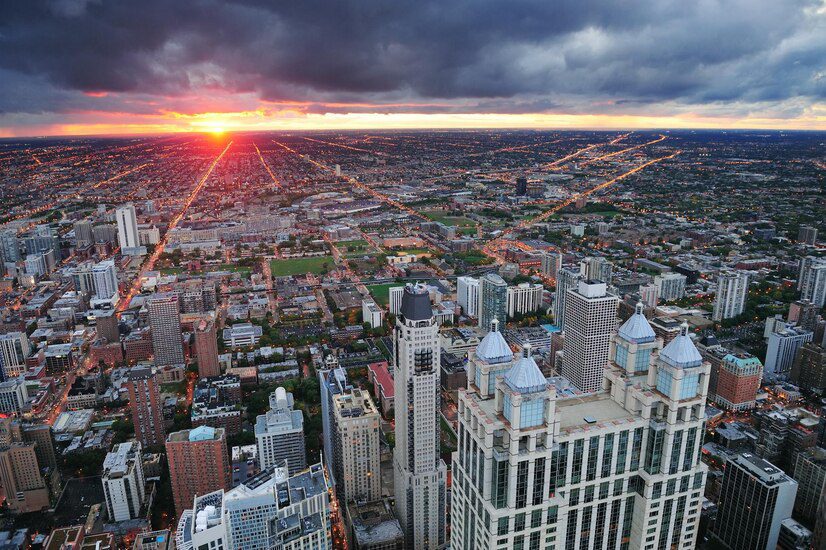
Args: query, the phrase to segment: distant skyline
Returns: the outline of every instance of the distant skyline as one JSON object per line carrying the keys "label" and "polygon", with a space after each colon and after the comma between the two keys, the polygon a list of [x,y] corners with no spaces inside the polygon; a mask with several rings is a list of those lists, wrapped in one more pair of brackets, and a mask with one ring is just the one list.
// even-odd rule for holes
{"label": "distant skyline", "polygon": [[826,0],[714,0],[694,2],[652,0],[628,4],[605,1],[542,0],[506,1],[408,2],[314,0],[300,3],[239,0],[108,2],[96,0],[35,0],[0,3],[0,137],[103,134],[118,135],[203,131],[355,129],[477,129],[482,128],[615,129],[682,128],[826,130]]}

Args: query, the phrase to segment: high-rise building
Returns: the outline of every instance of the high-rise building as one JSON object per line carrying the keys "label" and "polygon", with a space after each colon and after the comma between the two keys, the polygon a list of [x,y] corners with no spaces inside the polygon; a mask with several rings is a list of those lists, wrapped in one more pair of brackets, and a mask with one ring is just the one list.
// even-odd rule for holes
{"label": "high-rise building", "polygon": [[[439,391],[440,361],[439,327],[433,315],[428,290],[422,285],[406,285],[399,314],[396,320],[393,355],[396,421],[396,444],[394,450],[394,473],[397,516],[405,536],[407,548],[427,549],[444,548],[446,544],[446,466],[440,457],[440,434],[439,423],[440,395]],[[484,298],[486,281],[498,288],[501,277],[496,275],[491,279],[482,278],[483,307],[481,317],[486,315]],[[501,281],[503,307],[506,284]]]}
{"label": "high-rise building", "polygon": [[545,251],[541,253],[541,271],[544,276],[551,278],[556,279],[558,271],[562,268],[563,256],[562,252],[550,251]]}
{"label": "high-rise building", "polygon": [[803,345],[798,352],[792,367],[790,375],[792,381],[801,388],[811,392],[816,392],[823,393],[826,389],[826,348],[823,347],[813,342],[808,342]]}
{"label": "high-rise building", "polygon": [[94,283],[94,294],[95,298],[106,300],[110,299],[118,294],[118,283],[117,272],[114,260],[103,260],[92,267],[92,275]]}
{"label": "high-rise building", "polygon": [[495,273],[488,273],[480,278],[480,301],[478,319],[478,326],[485,330],[490,326],[491,321],[495,318],[504,323],[507,313],[506,309],[507,305],[507,284],[501,276]]}
{"label": "high-rise building", "polygon": [[527,314],[537,312],[542,306],[542,301],[544,289],[543,285],[532,283],[521,283],[514,286],[508,286],[506,296],[506,310],[508,317],[513,317],[518,314]]}
{"label": "high-rise building", "polygon": [[813,447],[797,454],[792,477],[798,482],[798,491],[795,499],[794,508],[796,515],[812,523],[816,522],[818,509],[821,497],[826,491],[826,449],[819,447]]}
{"label": "high-rise building", "polygon": [[203,318],[196,321],[194,329],[195,337],[195,347],[198,363],[198,369],[199,377],[210,377],[219,376],[221,372],[218,356],[217,337],[217,332],[215,323],[213,317]]}
{"label": "high-rise building", "polygon": [[[468,389],[459,391],[458,418],[458,449],[452,459],[451,549],[498,548],[694,548],[707,467],[699,460],[705,414],[704,402],[709,368],[685,332],[659,353],[661,344],[640,311],[623,325],[613,347],[625,367],[613,363],[605,373],[604,390],[587,398],[560,393],[541,373],[528,348],[504,375],[497,375],[493,393],[485,393],[486,385],[469,376]],[[475,356],[490,354],[481,343]],[[478,370],[473,354],[470,363]]]}
{"label": "high-rise building", "polygon": [[613,264],[604,257],[599,256],[595,257],[585,257],[580,263],[580,273],[583,278],[590,280],[598,280],[610,285],[612,280],[612,272]]}
{"label": "high-rise building", "polygon": [[404,287],[402,286],[389,288],[388,295],[389,313],[395,316],[399,314]]}
{"label": "high-rise building", "polygon": [[28,338],[24,332],[11,332],[4,334],[0,334],[0,370],[0,380],[10,379],[20,375],[26,370],[26,359],[31,353],[31,346]]}
{"label": "high-rise building", "polygon": [[329,492],[329,484],[322,464],[317,464],[290,477],[287,467],[269,468],[227,492],[220,490],[196,496],[192,502],[192,507],[181,514],[177,525],[175,546],[177,550],[225,549],[268,550],[272,549],[295,550],[330,549],[332,545]]}
{"label": "high-rise building", "polygon": [[763,366],[757,357],[746,354],[734,354],[728,353],[723,359],[717,371],[716,387],[713,401],[724,409],[741,411],[754,408],[756,401],[756,396],[760,388],[763,371]]}
{"label": "high-rise building", "polygon": [[478,316],[479,302],[479,279],[468,276],[461,276],[457,278],[457,302],[462,308],[463,313],[469,317],[475,318]]}
{"label": "high-rise building", "polygon": [[790,305],[787,321],[792,324],[800,325],[803,328],[814,332],[818,323],[818,319],[819,307],[807,300],[797,300]]}
{"label": "high-rise building", "polygon": [[73,227],[75,235],[76,248],[85,248],[92,245],[94,242],[92,227],[92,223],[88,220],[83,219],[74,223]]}
{"label": "high-rise building", "polygon": [[115,445],[112,450],[106,455],[103,465],[102,481],[109,521],[114,522],[119,522],[137,518],[141,516],[141,512],[146,496],[140,442],[132,441]]}
{"label": "high-rise building", "polygon": [[49,492],[44,479],[41,474],[34,443],[18,442],[0,445],[0,484],[3,488],[9,511],[13,513],[25,513],[39,511],[49,506]]}
{"label": "high-rise building", "polygon": [[807,225],[801,225],[799,229],[797,241],[801,243],[806,244],[812,246],[816,245],[817,241],[818,232],[817,228]]}
{"label": "high-rise building", "polygon": [[726,461],[721,492],[719,497],[717,518],[712,531],[712,537],[727,548],[734,549],[772,549],[776,547],[781,527],[781,522],[791,516],[797,490],[798,484],[771,463],[749,453],[744,453]]}
{"label": "high-rise building", "polygon": [[94,314],[96,331],[96,338],[105,338],[109,343],[120,342],[119,322],[118,317],[114,309],[103,309],[101,310],[95,310]]}
{"label": "high-rise building", "polygon": [[291,473],[296,473],[306,468],[307,463],[303,425],[303,414],[301,410],[294,410],[294,401],[292,393],[288,392],[282,387],[278,387],[270,396],[269,401],[270,409],[266,414],[257,416],[255,427],[255,434],[258,450],[258,456],[260,467],[264,469],[282,464],[286,460]]}
{"label": "high-rise building", "polygon": [[798,351],[805,343],[812,341],[813,333],[792,325],[786,325],[785,328],[772,332],[769,336],[764,372],[765,377],[771,379],[778,376],[789,375]]}
{"label": "high-rise building", "polygon": [[561,374],[567,378],[580,390],[586,392],[594,392],[602,388],[603,371],[608,359],[611,338],[617,326],[618,297],[608,293],[605,282],[590,280],[580,280],[577,288],[567,290],[565,320],[565,336]]}
{"label": "high-rise building", "polygon": [[798,289],[800,290],[802,299],[812,302],[816,307],[821,308],[826,304],[826,258],[817,258],[810,256],[800,259],[800,267],[798,281]]}
{"label": "high-rise building", "polygon": [[722,273],[719,275],[716,294],[712,316],[713,321],[718,321],[735,317],[743,313],[745,306],[748,289],[749,277],[747,272],[731,271]]}
{"label": "high-rise building", "polygon": [[337,395],[350,391],[352,388],[347,379],[346,371],[340,367],[334,354],[329,354],[325,360],[323,368],[317,369],[317,375],[319,380],[322,416],[323,460],[326,465],[331,484],[337,484],[333,463],[334,453],[334,433],[335,419],[333,415],[333,398]]}
{"label": "high-rise building", "polygon": [[657,306],[659,299],[659,288],[654,284],[647,284],[649,285],[640,286],[639,291],[640,298],[646,307],[653,308]]}
{"label": "high-rise building", "polygon": [[679,273],[673,272],[668,272],[654,277],[654,285],[659,289],[659,297],[665,301],[671,301],[680,299],[685,296],[685,292],[687,277]]}
{"label": "high-rise building", "polygon": [[0,231],[0,259],[5,262],[9,262],[13,263],[18,261],[22,258],[20,251],[20,243],[18,239],[16,230],[10,229]]}
{"label": "high-rise building", "polygon": [[575,288],[582,277],[577,270],[570,268],[560,268],[557,273],[555,294],[553,307],[554,321],[555,325],[564,331],[566,324],[565,313],[568,294],[566,293],[570,289]]}
{"label": "high-rise building", "polygon": [[225,429],[206,426],[200,426],[193,429],[170,433],[166,441],[166,448],[172,489],[176,512],[180,515],[192,502],[196,495],[203,495],[218,490],[228,490],[231,485],[231,469],[227,449]]}
{"label": "high-rise building", "polygon": [[333,405],[333,468],[335,472],[336,488],[342,502],[369,502],[381,499],[380,460],[380,444],[379,435],[381,416],[366,391],[354,388],[345,393],[340,393],[332,397]]}
{"label": "high-rise building", "polygon": [[161,366],[181,364],[185,363],[181,328],[179,304],[177,293],[170,292],[152,294],[147,304],[155,365]]}
{"label": "high-rise building", "polygon": [[165,440],[165,430],[163,414],[163,404],[160,397],[159,384],[155,374],[151,368],[141,367],[132,368],[129,373],[126,385],[128,391],[132,420],[134,425],[136,438],[144,447],[164,445]]}
{"label": "high-rise building", "polygon": [[47,424],[23,424],[21,433],[23,442],[30,442],[35,444],[35,449],[38,462],[41,468],[49,468],[53,470],[57,469],[57,463],[51,426]]}
{"label": "high-rise building", "polygon": [[523,176],[516,177],[516,196],[523,196],[527,195],[527,178]]}
{"label": "high-rise building", "polygon": [[138,248],[140,245],[136,212],[133,204],[130,203],[116,209],[116,216],[119,245],[122,251],[127,251]]}

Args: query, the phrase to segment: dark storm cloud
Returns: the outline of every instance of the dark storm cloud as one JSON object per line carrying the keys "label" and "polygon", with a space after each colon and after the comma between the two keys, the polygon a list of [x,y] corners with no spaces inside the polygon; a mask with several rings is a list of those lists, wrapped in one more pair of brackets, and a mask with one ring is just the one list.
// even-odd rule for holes
{"label": "dark storm cloud", "polygon": [[[320,111],[324,103],[433,103],[433,107],[416,107],[417,112],[457,112],[484,109],[488,112],[527,112],[555,108],[586,112],[599,105],[612,112],[631,105],[676,102],[680,104],[773,102],[802,97],[813,103],[826,97],[826,6],[823,2],[763,0],[640,1],[636,2],[566,0],[506,1],[430,1],[318,0],[269,2],[196,0],[192,1],[30,0],[0,2],[0,112],[32,112],[94,109],[152,111],[152,102],[93,101],[79,92],[113,92],[134,97],[171,97],[208,91],[251,93],[270,102],[314,102]],[[386,111],[411,111],[411,106],[387,107]]]}

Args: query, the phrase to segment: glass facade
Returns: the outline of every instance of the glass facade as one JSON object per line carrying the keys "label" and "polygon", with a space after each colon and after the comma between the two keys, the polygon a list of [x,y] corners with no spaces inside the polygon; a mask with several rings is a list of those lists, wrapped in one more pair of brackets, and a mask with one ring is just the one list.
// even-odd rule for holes
{"label": "glass facade", "polygon": [[520,424],[519,428],[527,428],[541,425],[544,421],[544,399],[535,399],[530,401],[525,402],[521,405]]}

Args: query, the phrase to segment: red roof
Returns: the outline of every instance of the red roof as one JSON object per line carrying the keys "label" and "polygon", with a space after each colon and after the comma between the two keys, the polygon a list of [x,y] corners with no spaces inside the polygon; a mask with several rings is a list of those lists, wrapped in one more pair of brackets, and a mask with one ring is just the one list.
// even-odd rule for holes
{"label": "red roof", "polygon": [[374,384],[381,386],[385,398],[394,398],[394,383],[393,378],[389,372],[388,368],[388,364],[385,360],[381,362],[373,363],[368,365],[368,369],[372,372],[373,376]]}

